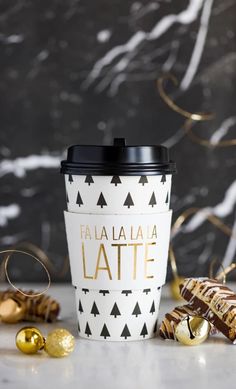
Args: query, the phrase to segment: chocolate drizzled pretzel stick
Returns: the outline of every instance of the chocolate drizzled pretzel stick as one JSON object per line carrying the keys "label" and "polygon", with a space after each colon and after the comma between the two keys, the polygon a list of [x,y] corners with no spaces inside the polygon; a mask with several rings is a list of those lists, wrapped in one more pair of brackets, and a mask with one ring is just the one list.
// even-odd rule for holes
{"label": "chocolate drizzled pretzel stick", "polygon": [[188,278],[180,287],[181,295],[188,303],[192,310],[202,317],[206,319],[235,344],[236,341],[236,294],[226,286],[220,283],[219,281],[206,278]]}
{"label": "chocolate drizzled pretzel stick", "polygon": [[159,331],[160,336],[164,339],[168,339],[177,340],[175,334],[176,329],[177,325],[181,322],[182,319],[189,315],[193,315],[193,313],[192,309],[190,305],[185,305],[174,308],[171,312],[165,314],[165,317],[162,322]]}
{"label": "chocolate drizzled pretzel stick", "polygon": [[45,294],[41,295],[35,296],[35,291],[31,290],[25,292],[23,295],[21,291],[8,290],[4,291],[0,291],[0,320],[6,323],[14,323],[19,321],[42,322],[54,322],[57,318],[60,311],[60,305],[56,300]]}

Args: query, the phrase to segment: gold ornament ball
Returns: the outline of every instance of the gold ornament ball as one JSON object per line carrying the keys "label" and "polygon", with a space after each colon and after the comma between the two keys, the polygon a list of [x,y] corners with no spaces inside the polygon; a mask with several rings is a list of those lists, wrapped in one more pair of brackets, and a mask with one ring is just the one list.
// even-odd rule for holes
{"label": "gold ornament ball", "polygon": [[55,357],[63,357],[69,355],[74,349],[75,344],[75,340],[73,336],[72,336],[68,330],[62,329],[59,328],[54,330],[48,334],[45,345],[45,350],[50,356]]}
{"label": "gold ornament ball", "polygon": [[176,339],[181,343],[185,345],[198,345],[202,343],[208,338],[210,330],[210,323],[205,319],[201,317],[193,316],[186,316],[177,326],[175,332]]}
{"label": "gold ornament ball", "polygon": [[183,300],[182,296],[180,294],[180,290],[179,288],[182,283],[183,285],[183,283],[185,279],[184,277],[179,277],[179,276],[175,278],[170,282],[170,286],[171,296],[174,300]]}
{"label": "gold ornament ball", "polygon": [[22,352],[26,354],[34,354],[39,350],[43,349],[45,342],[45,340],[41,333],[39,329],[34,327],[25,327],[18,331],[16,335],[16,345],[18,349]]}
{"label": "gold ornament ball", "polygon": [[2,322],[7,323],[17,323],[17,322],[22,320],[24,316],[25,312],[25,306],[19,302],[14,299],[10,298],[8,298],[0,303],[0,318]]}

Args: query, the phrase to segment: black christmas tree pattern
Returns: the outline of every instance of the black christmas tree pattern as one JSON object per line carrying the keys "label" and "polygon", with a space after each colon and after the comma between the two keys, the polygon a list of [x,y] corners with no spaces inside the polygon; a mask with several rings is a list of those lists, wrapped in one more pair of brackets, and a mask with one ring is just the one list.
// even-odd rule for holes
{"label": "black christmas tree pattern", "polygon": [[119,184],[121,184],[121,180],[119,176],[116,175],[112,177],[111,183],[115,185],[116,186]]}
{"label": "black christmas tree pattern", "polygon": [[169,200],[169,193],[167,192],[166,200],[165,203],[168,204]]}
{"label": "black christmas tree pattern", "polygon": [[85,333],[87,336],[88,337],[92,335],[88,322],[86,324]]}
{"label": "black christmas tree pattern", "polygon": [[156,200],[155,193],[153,192],[149,202],[149,206],[150,204],[153,208],[155,204],[156,205],[157,204]]}
{"label": "black christmas tree pattern", "polygon": [[104,337],[105,340],[107,337],[111,337],[110,336],[109,332],[105,323],[104,325],[101,332],[100,336]]}
{"label": "black christmas tree pattern", "polygon": [[130,332],[127,325],[126,323],[121,334],[121,338],[122,336],[125,340],[126,339],[131,336]]}
{"label": "black christmas tree pattern", "polygon": [[76,202],[77,205],[79,205],[79,207],[84,204],[83,203],[79,190],[78,192]]}
{"label": "black christmas tree pattern", "polygon": [[153,316],[153,314],[155,311],[155,304],[153,300],[151,307],[150,312]]}
{"label": "black christmas tree pattern", "polygon": [[87,175],[85,179],[85,183],[87,183],[90,187],[91,183],[94,183],[94,181],[91,175]]}
{"label": "black christmas tree pattern", "polygon": [[156,333],[157,329],[157,321],[156,321],[154,326],[153,333]]}
{"label": "black christmas tree pattern", "polygon": [[141,312],[138,302],[137,302],[132,313],[133,316],[134,314],[137,318],[141,313]]}
{"label": "black christmas tree pattern", "polygon": [[[94,184],[94,179],[92,175],[83,176],[83,181],[86,188],[85,192],[80,193],[82,189],[77,189],[77,193],[74,200],[76,205],[83,208],[96,206],[102,209],[106,207],[114,205],[107,202],[109,196],[103,190],[98,197],[93,200],[95,202],[92,204],[87,204],[85,196],[86,190],[90,190],[86,187],[88,187]],[[150,213],[152,208],[162,207],[162,201],[158,201],[157,194],[155,190],[155,186],[153,186],[153,191],[148,194],[150,185],[154,185],[154,183],[150,177],[145,175],[137,177],[136,186],[136,192],[140,186],[145,188],[143,190],[144,200],[147,196],[147,200],[146,204],[143,204]],[[120,205],[122,208],[122,204],[127,210],[136,209],[134,208],[140,204],[136,204],[135,189],[133,185],[126,194],[124,198],[121,197],[121,201]],[[113,176],[109,178],[110,185],[113,187],[122,187],[123,182],[123,178],[118,175]],[[168,206],[170,199],[170,192],[168,186],[165,195],[163,201],[166,206]],[[75,177],[71,174],[68,174],[68,181],[71,185],[75,181]],[[161,177],[160,181],[163,185],[167,182],[167,178],[165,174],[158,177]],[[68,203],[69,205],[72,201],[71,197],[70,200],[67,191],[66,196],[67,205]],[[119,194],[119,189],[115,189]],[[115,206],[119,206],[116,203]],[[88,198],[90,199],[90,195]],[[156,186],[156,180],[155,183]]]}
{"label": "black christmas tree pattern", "polygon": [[99,293],[103,295],[104,296],[107,294],[109,294],[109,290],[99,290]]}
{"label": "black christmas tree pattern", "polygon": [[91,314],[95,315],[94,316],[95,318],[97,314],[98,316],[100,313],[99,312],[96,304],[94,300],[94,302],[91,310]]}
{"label": "black christmas tree pattern", "polygon": [[132,291],[130,290],[122,290],[122,292],[121,293],[126,295],[127,296],[130,294],[132,294]]}
{"label": "black christmas tree pattern", "polygon": [[144,339],[147,334],[148,336],[147,326],[146,328],[146,323],[144,323],[142,330],[140,334],[141,337],[142,335]]}
{"label": "black christmas tree pattern", "polygon": [[105,206],[107,206],[107,204],[103,195],[102,192],[101,193],[98,200],[97,205],[101,207],[102,208]]}
{"label": "black christmas tree pattern", "polygon": [[130,192],[129,192],[123,205],[128,207],[129,208],[132,206],[134,206],[134,203],[130,194]]}
{"label": "black christmas tree pattern", "polygon": [[[138,325],[140,319],[144,313],[138,297],[136,300],[135,292],[131,290],[124,290],[120,291],[125,300],[118,301],[113,301],[108,311],[103,307],[103,302],[106,297],[111,298],[109,290],[99,290],[101,298],[97,301],[95,296],[91,299],[92,291],[86,288],[81,288],[82,298],[79,299],[78,309],[79,313],[78,328],[81,335],[81,329],[85,337],[114,340],[118,337],[122,340],[133,339],[132,330],[133,326],[135,329],[135,323]],[[157,330],[157,322],[156,318],[157,314],[157,300],[152,294],[152,288],[147,288],[140,291],[144,296],[140,299],[146,298],[145,306],[148,306],[149,317],[148,322],[143,322],[139,328],[139,332],[138,333],[141,338],[149,338],[149,331],[152,337]],[[114,334],[110,332],[110,327],[109,323],[114,321],[118,323],[119,327]],[[129,308],[127,312],[122,312],[122,301],[126,304],[126,300]],[[87,304],[89,303],[88,310],[84,309],[85,299],[88,299]],[[101,326],[99,324],[105,312],[106,318]],[[132,316],[136,322],[134,322],[128,323]],[[88,314],[92,316],[88,321]],[[154,292],[157,297],[159,292]],[[150,332],[148,329],[150,326]]]}
{"label": "black christmas tree pattern", "polygon": [[146,176],[141,176],[139,181],[140,185],[141,183],[143,187],[147,182],[148,184],[148,180]]}
{"label": "black christmas tree pattern", "polygon": [[83,313],[83,309],[82,304],[80,299],[79,301],[79,308],[78,309],[80,313]]}
{"label": "black christmas tree pattern", "polygon": [[121,314],[118,307],[116,303],[114,303],[114,305],[111,311],[110,315],[114,316],[114,318],[118,318],[116,317],[121,315]]}
{"label": "black christmas tree pattern", "polygon": [[69,174],[68,180],[70,183],[70,185],[73,181],[73,177],[72,174]]}
{"label": "black christmas tree pattern", "polygon": [[166,174],[162,175],[161,181],[163,185],[166,181],[166,175],[164,175]]}

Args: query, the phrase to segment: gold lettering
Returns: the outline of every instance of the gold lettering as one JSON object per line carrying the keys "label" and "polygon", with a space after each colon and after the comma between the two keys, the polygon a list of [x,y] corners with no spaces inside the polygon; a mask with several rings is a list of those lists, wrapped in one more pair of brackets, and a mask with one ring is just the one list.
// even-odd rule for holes
{"label": "gold lettering", "polygon": [[148,253],[148,247],[154,245],[156,245],[156,242],[152,242],[148,243],[145,243],[145,252],[144,265],[144,269],[145,277],[146,279],[153,278],[155,277],[152,275],[147,275],[147,266],[149,262],[154,262],[154,258],[148,258],[149,254]]}
{"label": "gold lettering", "polygon": [[92,239],[90,231],[89,226],[86,226],[85,237],[85,239],[90,239],[91,240]]}
{"label": "gold lettering", "polygon": [[157,226],[155,225],[154,224],[152,232],[151,239],[156,238],[157,238]]}
{"label": "gold lettering", "polygon": [[133,226],[131,226],[131,240],[135,240],[134,236],[133,235]]}
{"label": "gold lettering", "polygon": [[127,244],[112,244],[113,247],[117,247],[117,275],[119,281],[121,278],[121,247],[127,246]]}
{"label": "gold lettering", "polygon": [[125,240],[126,240],[126,237],[123,225],[120,230],[118,239],[120,240],[121,238]]}
{"label": "gold lettering", "polygon": [[100,240],[98,236],[97,235],[97,227],[96,225],[94,230],[95,232],[95,240]]}
{"label": "gold lettering", "polygon": [[140,243],[131,243],[133,244],[128,244],[128,246],[133,246],[133,257],[134,261],[133,272],[133,280],[136,280],[137,270],[137,248],[138,246],[142,246],[144,244]]}
{"label": "gold lettering", "polygon": [[138,239],[142,239],[143,241],[143,236],[142,227],[140,226],[139,225],[137,233],[136,240]]}
{"label": "gold lettering", "polygon": [[113,225],[112,230],[112,236],[113,240],[118,240],[118,238],[116,238],[115,233],[115,228]]}
{"label": "gold lettering", "polygon": [[80,225],[80,238],[83,239],[84,229],[84,225]]}
{"label": "gold lettering", "polygon": [[85,279],[92,279],[95,277],[91,276],[88,276],[86,270],[86,260],[85,255],[84,242],[82,242],[82,251],[83,267],[83,274]]}
{"label": "gold lettering", "polygon": [[100,235],[98,232],[100,230],[97,230],[97,226],[95,226],[95,240],[101,240],[105,239],[108,240],[107,231],[106,233],[106,229],[103,225]]}
{"label": "gold lettering", "polygon": [[[109,265],[108,260],[105,249],[104,244],[100,244],[98,255],[97,261],[95,274],[94,278],[97,279],[99,269],[100,270],[106,270],[108,273],[109,279],[112,280],[111,272],[110,269]],[[106,266],[101,268],[100,263],[102,255],[103,253],[103,256],[105,263]]]}
{"label": "gold lettering", "polygon": [[103,225],[101,236],[101,241],[104,237],[107,241],[108,240],[107,231],[106,233],[106,229]]}

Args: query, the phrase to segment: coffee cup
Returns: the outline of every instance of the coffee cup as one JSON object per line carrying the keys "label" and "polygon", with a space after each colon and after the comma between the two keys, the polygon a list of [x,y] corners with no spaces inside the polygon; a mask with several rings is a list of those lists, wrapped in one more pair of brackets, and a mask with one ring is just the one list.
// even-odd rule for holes
{"label": "coffee cup", "polygon": [[72,283],[75,288],[79,334],[82,338],[99,340],[122,341],[147,339],[155,336],[162,287],[165,282],[166,275],[172,211],[169,210],[172,174],[176,172],[175,164],[169,159],[168,149],[163,146],[126,146],[124,139],[115,139],[113,146],[99,146],[77,145],[69,147],[67,158],[61,165],[61,170],[65,177],[67,209],[64,213],[71,271]]}

